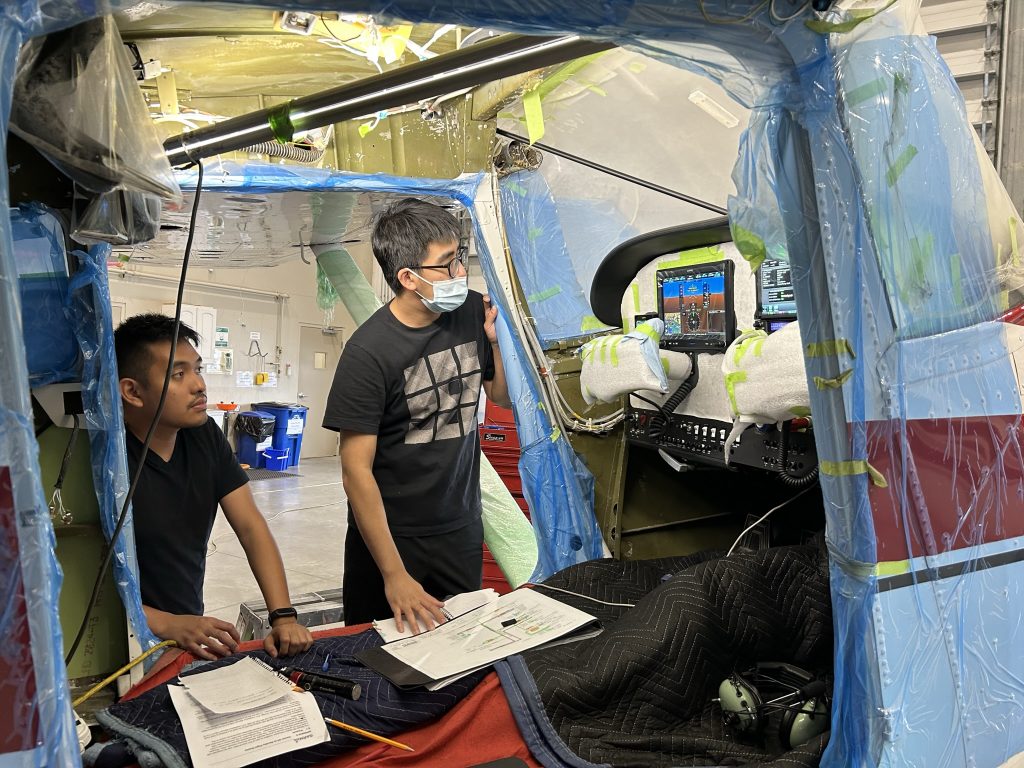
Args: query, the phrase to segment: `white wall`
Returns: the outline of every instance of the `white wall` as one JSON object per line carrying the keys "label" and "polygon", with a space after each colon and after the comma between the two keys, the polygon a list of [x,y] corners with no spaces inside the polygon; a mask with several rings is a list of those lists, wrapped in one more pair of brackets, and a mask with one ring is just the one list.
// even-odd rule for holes
{"label": "white wall", "polygon": [[[295,402],[298,389],[299,324],[323,325],[324,315],[316,303],[316,263],[308,265],[297,259],[281,266],[252,268],[190,269],[183,302],[217,308],[217,326],[228,327],[230,347],[234,352],[234,371],[259,371],[258,359],[246,357],[250,344],[250,332],[257,331],[261,334],[260,345],[263,352],[268,352],[266,371],[274,372],[277,346],[281,346],[280,363],[281,368],[276,387],[238,388],[235,384],[235,375],[209,373],[206,377],[210,406],[218,401],[235,402],[247,408],[250,403],[269,400]],[[120,277],[116,268],[111,269],[110,290],[112,303],[124,303],[124,318],[147,312],[160,312],[162,305],[175,302],[176,286],[169,284],[155,284],[140,275],[158,275],[178,279],[178,270],[136,266],[129,264],[127,269],[141,274]],[[354,323],[341,302],[336,306],[332,326],[341,329],[343,342],[354,329]],[[278,303],[273,297],[247,294],[245,288],[288,295],[282,302],[281,338],[277,339]],[[227,290],[217,287],[203,288],[202,283],[232,286],[240,290]],[[288,363],[292,365],[292,376],[284,374]]]}

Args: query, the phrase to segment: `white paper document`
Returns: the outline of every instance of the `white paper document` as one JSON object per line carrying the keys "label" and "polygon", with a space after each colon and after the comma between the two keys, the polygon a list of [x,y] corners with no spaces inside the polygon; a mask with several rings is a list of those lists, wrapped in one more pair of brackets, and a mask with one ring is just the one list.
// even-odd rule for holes
{"label": "white paper document", "polygon": [[[168,685],[168,692],[182,724],[192,763],[205,768],[239,768],[261,760],[329,741],[330,736],[314,695],[292,692],[291,685],[258,662],[248,657],[232,665],[180,679],[191,686]],[[223,690],[217,691],[205,681],[197,682],[210,676]],[[234,678],[218,674],[241,666]],[[232,708],[231,700],[241,701],[245,709]],[[255,698],[245,699],[239,692],[244,689]],[[224,711],[218,713],[210,709],[207,704]],[[232,690],[233,683],[245,687]],[[197,692],[206,704],[200,703]],[[251,660],[251,665],[242,663]]]}
{"label": "white paper document", "polygon": [[180,677],[179,682],[198,703],[213,714],[224,714],[243,711],[266,705],[291,693],[293,686],[252,657],[244,657],[236,663],[206,672]]}
{"label": "white paper document", "polygon": [[[495,590],[489,588],[455,595],[444,602],[444,609],[452,618],[456,618],[470,611],[497,600],[499,596]],[[398,631],[394,618],[383,620],[374,620],[373,625],[374,629],[379,633],[386,643],[414,636],[412,630],[407,627],[402,633]]]}
{"label": "white paper document", "polygon": [[381,649],[405,664],[436,680],[464,674],[469,670],[482,667],[509,656],[549,642],[596,621],[595,617],[530,589],[521,589],[505,595],[485,607],[445,623],[435,630],[385,645]]}

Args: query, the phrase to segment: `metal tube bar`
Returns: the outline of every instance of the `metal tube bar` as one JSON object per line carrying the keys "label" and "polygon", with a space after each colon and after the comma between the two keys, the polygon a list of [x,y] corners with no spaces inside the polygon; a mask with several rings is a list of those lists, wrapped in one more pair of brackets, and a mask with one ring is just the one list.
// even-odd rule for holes
{"label": "metal tube bar", "polygon": [[178,165],[274,139],[286,140],[295,133],[392,108],[504,77],[556,64],[613,48],[613,43],[585,40],[577,36],[550,38],[507,35],[398,69],[294,100],[284,105],[244,115],[169,138],[164,144],[165,153],[172,165]]}

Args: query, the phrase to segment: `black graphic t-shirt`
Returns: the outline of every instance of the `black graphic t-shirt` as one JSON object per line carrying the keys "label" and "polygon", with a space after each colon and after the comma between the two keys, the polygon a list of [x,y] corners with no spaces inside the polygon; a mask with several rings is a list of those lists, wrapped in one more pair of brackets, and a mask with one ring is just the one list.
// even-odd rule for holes
{"label": "black graphic t-shirt", "polygon": [[477,417],[482,381],[494,379],[494,355],[483,330],[484,314],[481,294],[471,290],[464,304],[453,312],[443,313],[435,323],[423,328],[410,328],[399,321],[385,305],[358,328],[344,348],[328,399],[323,426],[334,431],[344,430],[378,435],[373,473],[380,489],[391,532],[398,535],[430,535],[453,531],[478,519],[481,511]]}

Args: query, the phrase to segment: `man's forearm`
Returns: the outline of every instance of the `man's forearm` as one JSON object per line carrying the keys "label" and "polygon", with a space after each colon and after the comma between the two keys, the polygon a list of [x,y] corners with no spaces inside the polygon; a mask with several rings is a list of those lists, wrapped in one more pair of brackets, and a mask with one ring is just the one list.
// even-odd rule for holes
{"label": "man's forearm", "polygon": [[254,576],[259,586],[269,611],[290,606],[291,602],[282,558],[267,525],[264,521],[262,526],[258,526],[253,530],[238,536]]}
{"label": "man's forearm", "polygon": [[494,401],[497,405],[504,407],[510,407],[511,403],[507,387],[507,382],[499,346],[497,342],[493,342],[492,348],[494,363],[494,377],[491,382],[491,386],[490,399]]}
{"label": "man's forearm", "polygon": [[404,572],[405,568],[389,528],[380,491],[371,471],[343,471],[343,484],[360,534],[385,580],[390,576]]}

